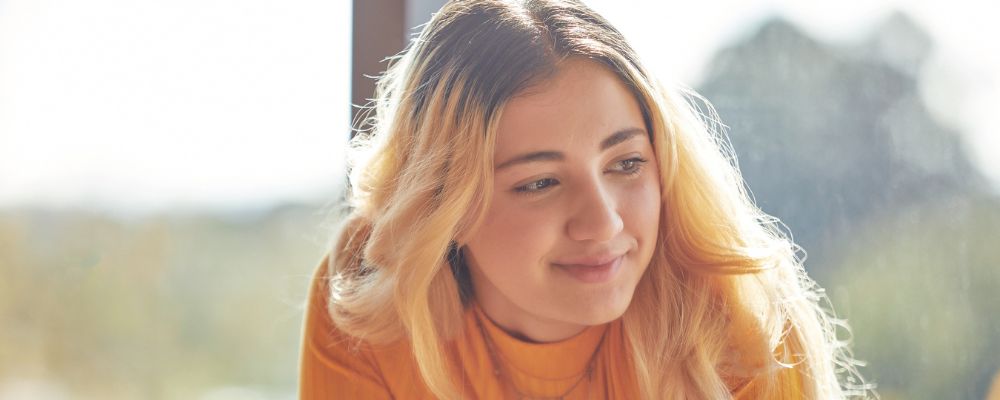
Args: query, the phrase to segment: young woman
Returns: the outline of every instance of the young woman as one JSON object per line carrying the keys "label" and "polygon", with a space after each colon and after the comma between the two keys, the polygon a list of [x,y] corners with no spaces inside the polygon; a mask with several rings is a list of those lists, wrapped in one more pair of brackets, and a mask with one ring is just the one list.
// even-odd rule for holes
{"label": "young woman", "polygon": [[576,1],[533,1],[468,0],[448,2],[379,81],[379,94],[371,125],[354,140],[349,211],[329,253],[319,267],[311,289],[304,334],[300,387],[301,398],[500,399],[725,399],[831,399],[851,394],[837,378],[853,371],[848,354],[835,336],[834,321],[820,305],[821,292],[805,274],[791,243],[749,199],[721,137],[707,126],[685,96],[658,86],[619,32],[600,16]]}

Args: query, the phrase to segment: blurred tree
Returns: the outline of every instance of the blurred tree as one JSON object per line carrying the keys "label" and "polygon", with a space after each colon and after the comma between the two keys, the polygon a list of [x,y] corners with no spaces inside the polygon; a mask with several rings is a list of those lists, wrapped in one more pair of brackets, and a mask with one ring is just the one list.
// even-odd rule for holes
{"label": "blurred tree", "polygon": [[[782,219],[795,235],[796,241],[809,251],[811,272],[825,278],[825,267],[836,259],[829,246],[855,231],[859,222],[910,204],[932,202],[947,194],[979,192],[986,181],[967,159],[958,133],[942,126],[930,116],[921,99],[914,71],[895,68],[903,62],[922,62],[930,45],[928,37],[903,14],[895,14],[865,43],[855,47],[837,47],[814,40],[789,23],[779,19],[768,21],[752,36],[719,52],[712,62],[700,92],[715,105],[723,122],[731,127],[729,133],[744,176],[762,209]],[[909,51],[885,52],[898,46]]]}
{"label": "blurred tree", "polygon": [[835,46],[817,41],[782,19],[766,21],[754,35],[717,53],[700,92],[717,107],[721,121],[731,127],[729,132],[742,172],[760,207],[784,221],[810,255],[807,268],[831,293],[832,300],[854,328],[858,358],[872,362],[862,373],[875,381],[886,399],[982,399],[1000,362],[994,355],[1000,354],[1000,302],[996,294],[1000,288],[1000,250],[993,245],[1000,234],[1000,202],[984,191],[985,178],[974,168],[964,152],[960,134],[941,125],[930,116],[919,94],[919,70],[933,46],[925,33],[903,13],[891,15],[866,41],[854,46]]}

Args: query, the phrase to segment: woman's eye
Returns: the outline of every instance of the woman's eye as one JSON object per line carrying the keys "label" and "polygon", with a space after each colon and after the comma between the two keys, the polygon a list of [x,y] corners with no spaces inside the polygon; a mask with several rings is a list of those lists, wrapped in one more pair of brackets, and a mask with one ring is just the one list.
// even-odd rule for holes
{"label": "woman's eye", "polygon": [[539,192],[558,184],[558,181],[552,178],[545,178],[543,179],[537,180],[521,186],[515,188],[515,192],[522,194],[529,194]]}
{"label": "woman's eye", "polygon": [[637,174],[648,160],[638,157],[622,160],[617,163],[618,168],[617,171],[630,175]]}

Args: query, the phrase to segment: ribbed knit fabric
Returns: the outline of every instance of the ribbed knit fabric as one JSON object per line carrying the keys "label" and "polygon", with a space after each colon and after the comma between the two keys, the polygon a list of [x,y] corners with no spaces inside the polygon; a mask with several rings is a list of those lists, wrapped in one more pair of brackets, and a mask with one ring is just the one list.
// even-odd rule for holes
{"label": "ribbed knit fabric", "polygon": [[[564,399],[638,399],[637,383],[629,360],[620,319],[607,324],[589,327],[575,336],[559,342],[539,344],[522,341],[508,334],[490,320],[476,304],[466,310],[464,318],[464,334],[448,343],[447,351],[461,362],[460,390],[464,399],[499,399],[518,398],[517,393],[536,398],[565,395]],[[384,346],[374,346],[354,340],[337,330],[328,314],[326,303],[328,292],[324,259],[317,271],[311,285],[305,322],[301,357],[299,390],[301,399],[434,399],[420,377],[409,343],[402,341]],[[735,397],[739,399],[755,399],[752,383],[741,388]],[[592,379],[582,377],[591,361],[593,365]],[[484,335],[484,331],[492,343],[493,355]],[[503,365],[494,365],[495,358]]]}

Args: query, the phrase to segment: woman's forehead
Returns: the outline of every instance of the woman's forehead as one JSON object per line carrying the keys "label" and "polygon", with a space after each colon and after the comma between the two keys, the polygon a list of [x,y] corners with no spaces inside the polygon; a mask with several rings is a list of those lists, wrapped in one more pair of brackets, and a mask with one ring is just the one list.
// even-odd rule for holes
{"label": "woman's forehead", "polygon": [[505,106],[498,125],[496,154],[498,162],[502,156],[543,147],[563,147],[574,144],[596,143],[613,132],[628,128],[644,128],[643,120],[639,104],[628,87],[618,76],[603,64],[585,59],[570,59],[560,64],[560,68],[551,78],[534,85],[527,91],[511,99]]}

